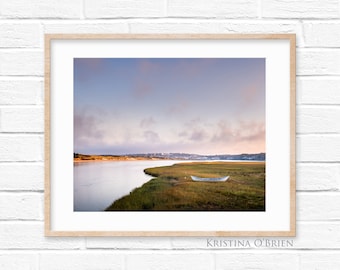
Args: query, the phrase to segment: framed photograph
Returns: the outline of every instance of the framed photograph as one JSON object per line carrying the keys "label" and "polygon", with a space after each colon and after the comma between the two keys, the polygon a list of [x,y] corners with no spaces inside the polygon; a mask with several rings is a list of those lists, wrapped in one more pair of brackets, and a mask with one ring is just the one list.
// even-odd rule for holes
{"label": "framed photograph", "polygon": [[45,166],[46,170],[45,191],[45,235],[50,236],[295,236],[295,34],[255,35],[191,35],[73,35],[53,34],[45,36]]}

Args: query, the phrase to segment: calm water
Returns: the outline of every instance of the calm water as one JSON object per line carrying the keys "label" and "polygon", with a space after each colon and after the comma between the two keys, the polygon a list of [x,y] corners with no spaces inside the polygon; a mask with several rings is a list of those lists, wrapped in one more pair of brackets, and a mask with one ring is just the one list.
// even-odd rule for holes
{"label": "calm water", "polygon": [[146,168],[171,165],[180,161],[176,161],[166,160],[164,161],[133,161],[95,162],[77,163],[74,167],[74,211],[101,211],[113,203],[112,202],[128,194],[137,187],[139,187],[152,178],[152,177],[145,174],[143,170]]}

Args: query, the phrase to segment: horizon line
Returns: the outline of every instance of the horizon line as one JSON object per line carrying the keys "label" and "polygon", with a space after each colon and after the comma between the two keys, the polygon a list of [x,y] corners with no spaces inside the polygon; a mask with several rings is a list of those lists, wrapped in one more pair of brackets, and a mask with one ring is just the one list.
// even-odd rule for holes
{"label": "horizon line", "polygon": [[164,155],[169,154],[176,154],[187,155],[206,156],[216,156],[229,155],[233,156],[234,155],[253,155],[266,154],[266,152],[248,153],[230,154],[197,154],[193,153],[175,152],[158,152],[136,153],[126,154],[128,153],[122,154],[87,154],[76,152],[72,153],[74,154],[89,155],[90,155],[109,156],[107,155],[118,156],[128,156],[135,155],[160,154]]}

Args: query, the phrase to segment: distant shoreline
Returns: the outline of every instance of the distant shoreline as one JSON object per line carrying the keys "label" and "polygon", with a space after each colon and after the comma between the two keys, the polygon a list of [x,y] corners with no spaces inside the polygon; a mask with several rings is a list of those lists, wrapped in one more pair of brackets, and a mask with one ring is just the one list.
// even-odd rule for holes
{"label": "distant shoreline", "polygon": [[83,163],[92,162],[96,162],[121,161],[138,161],[153,160],[157,161],[158,160],[168,160],[170,159],[154,158],[133,157],[97,157],[93,158],[85,159],[78,158],[74,158],[74,163]]}
{"label": "distant shoreline", "polygon": [[128,161],[126,162],[133,161],[154,161],[171,160],[181,162],[185,161],[205,163],[211,163],[211,164],[215,163],[226,162],[242,164],[253,164],[266,163],[266,161],[249,160],[189,160],[175,159],[155,158],[128,158],[124,159],[98,159],[88,160],[74,159],[74,163],[89,163],[96,162],[94,163],[105,162],[111,162]]}
{"label": "distant shoreline", "polygon": [[206,161],[227,161],[234,162],[232,161],[257,162],[265,162],[265,153],[251,154],[227,155],[204,155],[176,153],[155,153],[145,154],[107,155],[98,155],[84,154],[74,153],[74,163],[89,162],[117,161],[142,161],[153,160],[157,161],[162,160],[195,160],[203,162]]}

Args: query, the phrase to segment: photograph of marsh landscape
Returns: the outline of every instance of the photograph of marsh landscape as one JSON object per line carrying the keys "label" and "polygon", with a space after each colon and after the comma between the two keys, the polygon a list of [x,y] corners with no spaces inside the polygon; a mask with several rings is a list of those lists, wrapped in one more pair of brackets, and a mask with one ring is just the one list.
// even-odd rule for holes
{"label": "photograph of marsh landscape", "polygon": [[74,190],[74,211],[147,211],[265,211],[265,132],[265,58],[74,58]]}

